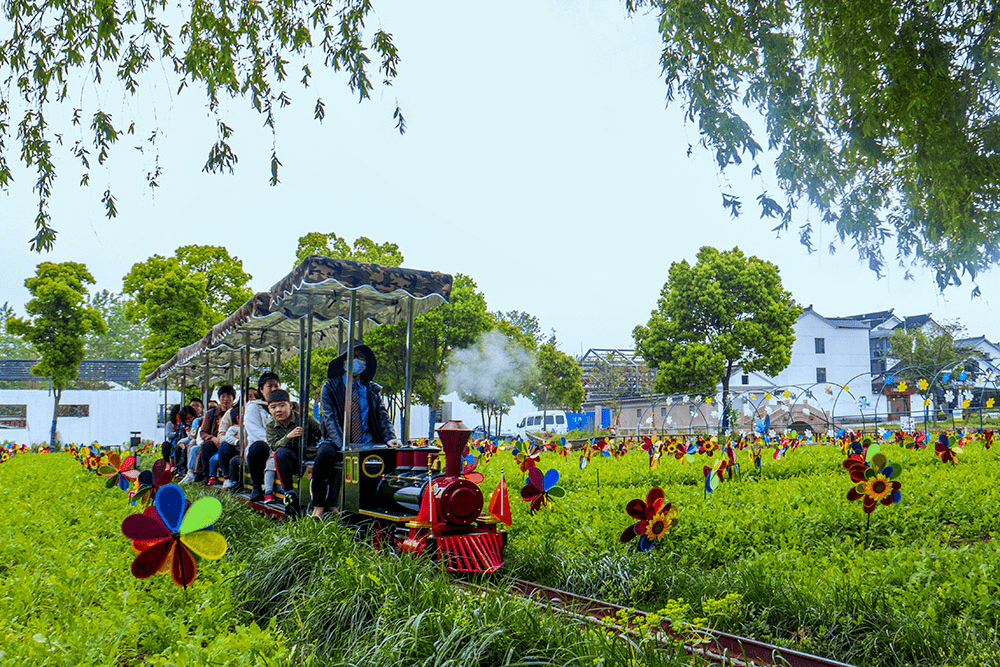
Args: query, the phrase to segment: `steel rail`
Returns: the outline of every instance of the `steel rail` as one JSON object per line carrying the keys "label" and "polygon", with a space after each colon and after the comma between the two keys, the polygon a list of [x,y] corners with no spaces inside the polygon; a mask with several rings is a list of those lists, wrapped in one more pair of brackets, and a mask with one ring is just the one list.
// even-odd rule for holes
{"label": "steel rail", "polygon": [[[674,642],[680,641],[687,651],[716,663],[735,667],[752,666],[812,667],[853,667],[849,664],[708,628],[687,626],[682,630],[673,627],[669,618],[659,622],[659,631]],[[504,580],[503,585],[509,587],[509,593],[555,611],[616,628],[627,634],[635,635],[634,628],[644,625],[649,613],[519,579]],[[476,590],[497,592],[496,589],[456,579],[457,584]]]}

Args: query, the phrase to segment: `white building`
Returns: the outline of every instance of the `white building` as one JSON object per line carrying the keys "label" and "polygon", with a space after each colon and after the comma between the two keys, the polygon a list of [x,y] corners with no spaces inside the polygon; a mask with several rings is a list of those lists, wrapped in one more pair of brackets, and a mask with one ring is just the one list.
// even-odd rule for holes
{"label": "white building", "polygon": [[[759,373],[746,373],[737,368],[730,379],[730,392],[753,393],[781,391],[781,399],[788,390],[787,400],[797,404],[814,405],[818,412],[826,412],[833,416],[858,415],[860,402],[874,405],[870,376],[869,323],[847,318],[826,318],[808,306],[793,326],[795,338],[789,366],[774,377]],[[742,409],[745,402],[738,400],[733,405],[738,410]],[[848,392],[841,392],[844,386],[848,387]]]}
{"label": "white building", "polygon": [[[65,390],[62,395],[57,426],[58,440],[63,443],[89,444],[96,441],[103,445],[116,445],[128,443],[133,432],[138,432],[141,438],[161,442],[164,437],[164,426],[161,420],[164,408],[164,391],[117,390]],[[47,390],[0,390],[0,440],[23,444],[48,443],[54,402],[54,396]],[[180,391],[170,391],[167,395],[168,405],[179,403]]]}

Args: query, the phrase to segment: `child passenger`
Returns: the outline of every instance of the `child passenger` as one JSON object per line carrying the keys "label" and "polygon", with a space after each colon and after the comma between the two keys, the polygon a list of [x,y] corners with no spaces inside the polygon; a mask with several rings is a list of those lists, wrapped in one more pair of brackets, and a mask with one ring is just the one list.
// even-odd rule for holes
{"label": "child passenger", "polygon": [[300,450],[303,428],[296,425],[289,394],[281,389],[271,392],[268,401],[268,408],[272,418],[267,427],[267,443],[275,458],[278,478],[284,493],[285,515],[291,517],[298,516],[299,510],[297,493],[294,487],[294,479],[304,471],[304,461],[314,461],[321,438],[321,424],[313,417],[307,414],[308,426],[308,436],[301,453],[304,458],[300,458]]}

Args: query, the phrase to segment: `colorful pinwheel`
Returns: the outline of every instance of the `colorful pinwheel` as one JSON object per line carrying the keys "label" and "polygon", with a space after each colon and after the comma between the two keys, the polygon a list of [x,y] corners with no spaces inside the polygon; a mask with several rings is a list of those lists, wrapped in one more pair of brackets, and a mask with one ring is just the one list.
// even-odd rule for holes
{"label": "colorful pinwheel", "polygon": [[704,466],[703,471],[705,478],[705,493],[712,493],[725,478],[728,470],[728,477],[732,480],[732,470],[728,458],[715,459],[712,466]]}
{"label": "colorful pinwheel", "polygon": [[202,497],[188,507],[183,489],[175,484],[167,484],[157,491],[153,504],[142,513],[129,515],[122,523],[122,533],[132,541],[133,547],[138,553],[131,566],[132,575],[141,579],[169,571],[173,580],[177,585],[185,587],[193,582],[197,575],[197,565],[192,553],[206,559],[215,560],[225,555],[227,544],[225,538],[210,528],[221,515],[222,507],[218,499],[210,496]]}
{"label": "colorful pinwheel", "polygon": [[543,475],[539,468],[532,468],[529,472],[525,486],[521,491],[522,498],[529,503],[529,513],[533,514],[543,506],[549,507],[552,503],[552,499],[564,497],[566,491],[558,485],[559,475],[558,470],[550,469]]}
{"label": "colorful pinwheel", "polygon": [[143,508],[149,507],[152,503],[157,491],[162,487],[171,482],[173,475],[173,467],[163,460],[159,459],[153,463],[151,470],[145,470],[140,472],[137,479],[138,487],[133,491],[128,492],[133,506],[137,505]]}
{"label": "colorful pinwheel", "polygon": [[[849,458],[843,462],[843,467],[847,469],[855,485],[847,492],[847,499],[851,502],[862,498],[864,511],[867,515],[874,511],[879,503],[886,506],[900,502],[901,496],[901,483],[895,479],[899,474],[900,470],[898,466],[890,465],[885,454],[876,451],[872,454],[870,465],[866,461],[853,458]],[[876,450],[876,446],[872,445],[868,451]]]}
{"label": "colorful pinwheel", "polygon": [[475,471],[479,461],[471,453],[468,447],[466,447],[465,454],[462,460],[464,465],[461,475],[463,478],[476,484],[479,484],[483,482],[485,478],[481,473]]}
{"label": "colorful pinwheel", "polygon": [[136,460],[134,456],[127,456],[123,460],[117,452],[112,451],[107,456],[107,462],[100,466],[97,470],[98,475],[109,478],[105,487],[110,488],[116,485],[123,491],[128,489],[132,483],[139,475],[139,471],[135,468]]}
{"label": "colorful pinwheel", "polygon": [[679,518],[679,512],[677,508],[665,500],[665,493],[661,487],[653,487],[647,494],[645,501],[638,498],[629,501],[626,505],[626,513],[638,521],[629,527],[620,535],[620,541],[625,544],[639,535],[638,550],[644,552],[649,551],[654,545],[655,541],[660,541],[670,529],[677,525]]}
{"label": "colorful pinwheel", "polygon": [[957,455],[962,453],[961,447],[952,447],[950,439],[947,434],[942,432],[940,435],[935,447],[935,452],[936,456],[940,457],[943,463],[948,463],[957,464],[958,460]]}

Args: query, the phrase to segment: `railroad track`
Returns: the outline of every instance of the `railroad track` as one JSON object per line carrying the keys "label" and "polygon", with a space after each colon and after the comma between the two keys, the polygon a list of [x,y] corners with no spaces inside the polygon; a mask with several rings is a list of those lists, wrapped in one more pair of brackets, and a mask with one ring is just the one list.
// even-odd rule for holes
{"label": "railroad track", "polygon": [[[663,642],[681,641],[687,651],[714,663],[739,667],[748,666],[817,667],[853,667],[845,663],[706,628],[687,627],[682,631],[672,627],[669,618],[658,623]],[[648,613],[518,579],[504,580],[512,594],[563,614],[567,614],[583,620],[614,628],[626,634],[635,634],[633,628],[645,625]],[[458,584],[474,590],[496,592],[492,589],[462,580],[455,580]]]}
{"label": "railroad track", "polygon": [[[672,627],[670,619],[662,619],[658,625],[662,643],[681,641],[688,652],[711,662],[734,667],[756,667],[769,666],[792,667],[854,667],[849,664],[821,657],[712,629],[687,626],[682,630]],[[648,627],[646,612],[583,596],[519,579],[502,579],[503,583],[509,593],[560,613],[615,629],[625,634],[634,636],[636,627]],[[253,510],[278,520],[285,520],[284,512],[274,504],[251,502],[243,495],[236,495]],[[488,587],[461,579],[453,579],[454,583],[473,591],[497,593],[497,587]]]}

